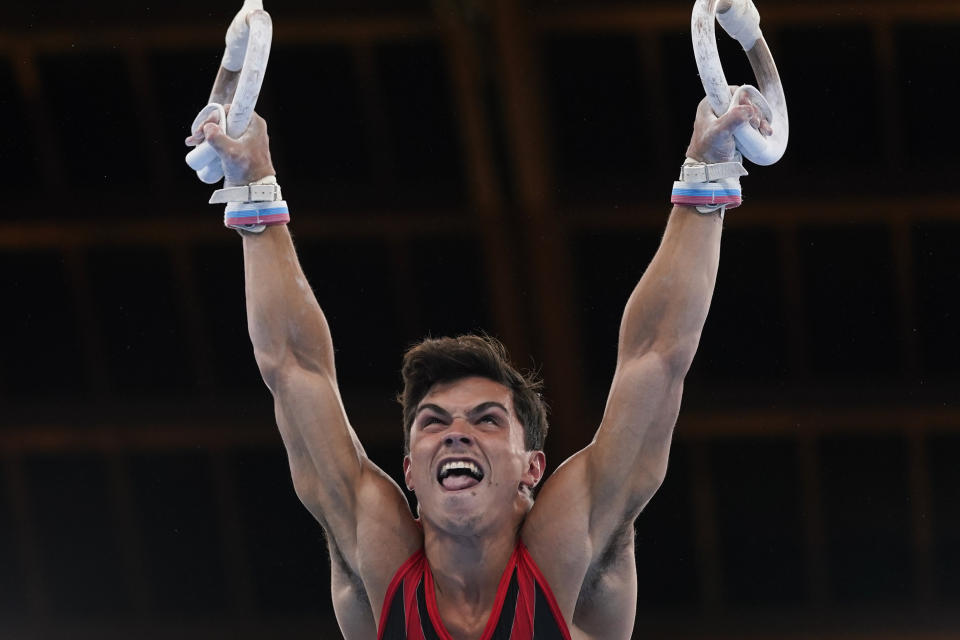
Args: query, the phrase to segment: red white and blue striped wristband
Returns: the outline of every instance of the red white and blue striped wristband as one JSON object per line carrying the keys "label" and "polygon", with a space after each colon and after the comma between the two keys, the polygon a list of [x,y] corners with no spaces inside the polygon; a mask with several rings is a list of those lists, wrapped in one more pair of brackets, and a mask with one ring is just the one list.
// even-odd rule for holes
{"label": "red white and blue striped wristband", "polygon": [[260,232],[264,226],[283,224],[287,224],[290,219],[288,206],[286,200],[255,202],[231,202],[226,205],[224,217],[224,226],[231,228],[238,228],[249,231]]}
{"label": "red white and blue striped wristband", "polygon": [[734,208],[740,205],[742,201],[742,193],[738,179],[724,179],[716,182],[692,183],[678,181],[674,182],[671,198],[671,204],[677,204],[695,206],[707,206],[717,208]]}
{"label": "red white and blue striped wristband", "polygon": [[722,214],[725,209],[738,207],[742,201],[742,195],[739,178],[747,173],[742,164],[742,157],[738,154],[731,162],[708,164],[688,158],[681,169],[679,180],[674,182],[671,198],[671,204],[695,206],[700,213],[710,213],[719,210]]}

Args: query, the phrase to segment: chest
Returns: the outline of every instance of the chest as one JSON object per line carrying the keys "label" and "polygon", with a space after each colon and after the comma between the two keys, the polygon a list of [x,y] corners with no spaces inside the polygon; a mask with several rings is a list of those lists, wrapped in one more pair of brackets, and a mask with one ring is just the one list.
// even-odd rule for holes
{"label": "chest", "polygon": [[462,608],[446,604],[439,598],[437,602],[439,617],[439,621],[454,640],[477,640],[481,639],[493,612],[493,606],[489,607],[484,610],[466,611]]}
{"label": "chest", "polygon": [[431,574],[424,565],[412,567],[399,582],[395,582],[385,601],[383,612],[386,629],[381,638],[393,640],[449,638],[456,640],[547,640],[569,640],[566,623],[548,585],[542,581],[539,572],[519,546],[497,587],[492,606],[473,609],[437,597]]}

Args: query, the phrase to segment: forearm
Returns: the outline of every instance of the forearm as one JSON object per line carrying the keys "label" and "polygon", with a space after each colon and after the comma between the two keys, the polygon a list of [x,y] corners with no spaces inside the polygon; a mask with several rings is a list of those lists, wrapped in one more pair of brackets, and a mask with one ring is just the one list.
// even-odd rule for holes
{"label": "forearm", "polygon": [[710,305],[718,268],[722,220],[718,214],[700,214],[692,207],[676,206],[671,213],[659,249],[629,298],[621,323],[618,360],[622,361],[652,352],[660,354],[685,371],[693,357]]}
{"label": "forearm", "polygon": [[296,365],[310,371],[334,376],[334,364],[332,344],[328,324],[299,264],[290,234],[285,225],[267,226],[262,234],[245,234],[243,239],[248,329],[258,363],[269,386],[271,374],[288,365]]}

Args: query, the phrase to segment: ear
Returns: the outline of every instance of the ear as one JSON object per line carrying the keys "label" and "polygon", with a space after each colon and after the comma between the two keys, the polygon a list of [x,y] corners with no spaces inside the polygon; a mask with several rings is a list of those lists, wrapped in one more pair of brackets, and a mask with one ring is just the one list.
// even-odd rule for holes
{"label": "ear", "polygon": [[543,477],[545,468],[545,454],[541,451],[528,452],[528,465],[526,470],[521,479],[521,485],[527,487],[532,490],[539,484]]}
{"label": "ear", "polygon": [[415,491],[413,484],[411,469],[411,460],[409,454],[403,458],[403,472],[405,484],[407,489],[411,491]]}

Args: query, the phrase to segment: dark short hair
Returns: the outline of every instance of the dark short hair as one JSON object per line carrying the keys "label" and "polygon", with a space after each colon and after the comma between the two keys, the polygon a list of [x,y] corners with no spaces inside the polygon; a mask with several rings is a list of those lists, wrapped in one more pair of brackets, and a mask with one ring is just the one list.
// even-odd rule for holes
{"label": "dark short hair", "polygon": [[409,348],[404,355],[402,369],[403,391],[397,396],[403,410],[404,452],[409,453],[410,433],[417,406],[435,384],[451,382],[474,376],[484,377],[503,385],[511,390],[514,410],[524,429],[525,448],[529,451],[542,450],[548,429],[547,407],[541,396],[543,383],[536,371],[522,373],[511,364],[504,345],[497,339],[487,335],[462,335],[456,337],[428,338]]}

